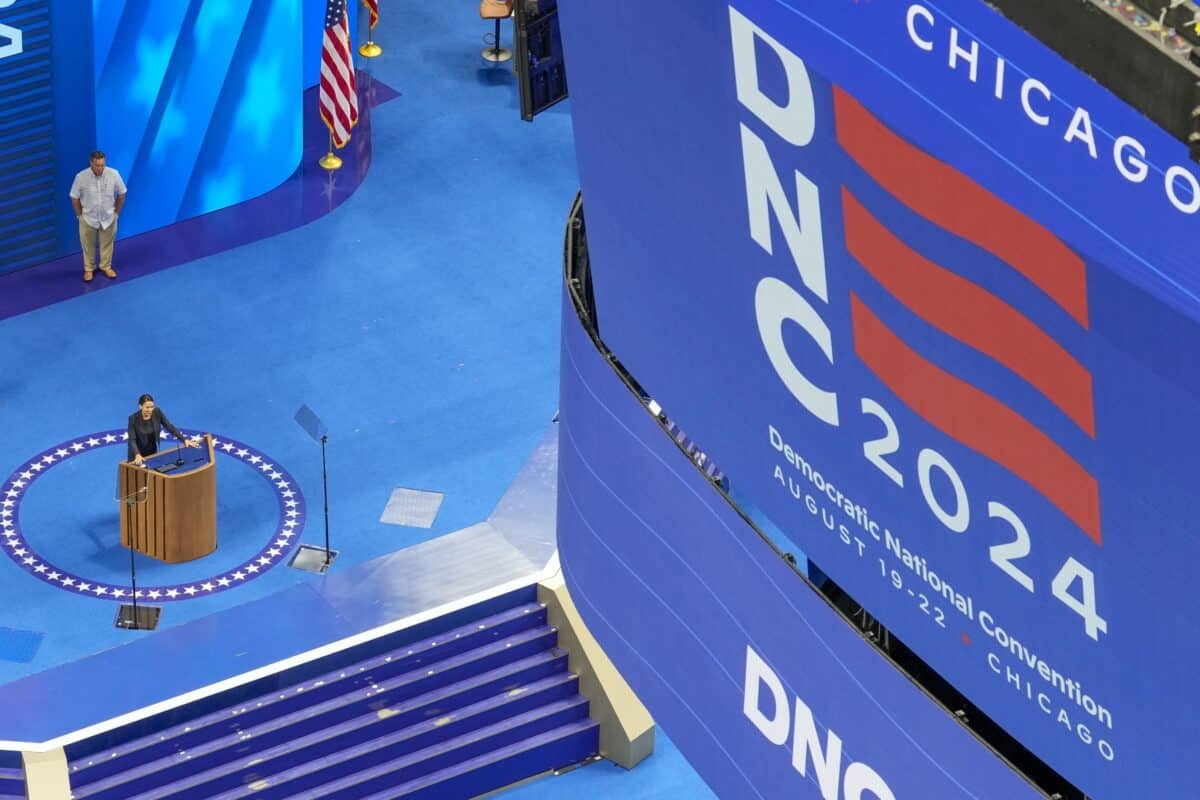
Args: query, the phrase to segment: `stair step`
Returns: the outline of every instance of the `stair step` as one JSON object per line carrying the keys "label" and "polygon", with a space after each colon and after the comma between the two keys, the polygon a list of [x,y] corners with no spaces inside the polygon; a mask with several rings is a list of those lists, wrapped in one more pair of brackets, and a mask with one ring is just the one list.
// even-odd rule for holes
{"label": "stair step", "polygon": [[599,723],[589,718],[566,724],[516,743],[492,750],[481,756],[366,796],[359,796],[356,800],[441,800],[472,797],[504,787],[553,769],[579,763],[597,754],[599,750]]}
{"label": "stair step", "polygon": [[[553,629],[543,627],[520,632],[515,635],[396,676],[380,683],[358,688],[344,695],[336,695],[315,705],[298,708],[287,715],[272,716],[257,726],[244,724],[254,719],[249,713],[233,719],[233,728],[220,723],[215,731],[195,732],[200,743],[190,748],[168,751],[158,758],[142,763],[130,764],[131,756],[127,756],[125,770],[85,784],[78,784],[72,774],[74,797],[92,800],[124,800],[131,793],[172,780],[175,774],[189,774],[216,764],[206,758],[235,744],[243,746],[239,756],[244,757],[252,753],[366,714],[373,715],[381,710],[528,658],[548,660],[562,672],[566,669],[565,653],[554,648],[556,635]],[[162,770],[168,770],[168,777],[158,777]]]}
{"label": "stair step", "polygon": [[263,780],[278,782],[278,776],[289,771],[307,771],[315,764],[347,759],[390,743],[405,742],[402,749],[409,751],[420,749],[432,740],[483,725],[558,700],[574,697],[578,692],[578,680],[574,675],[561,671],[506,690],[501,689],[475,702],[454,708],[440,708],[437,704],[414,707],[391,716],[380,716],[374,713],[333,730],[315,733],[256,754],[251,758],[237,756],[203,771],[182,772],[170,782],[162,781],[137,788],[142,794],[126,791],[120,795],[125,800],[137,798],[210,797],[220,792],[239,790]]}
{"label": "stair step", "polygon": [[546,610],[540,602],[518,606],[366,660],[301,682],[285,689],[269,692],[130,741],[96,754],[73,759],[70,767],[73,786],[82,787],[125,770],[130,763],[140,765],[196,746],[210,740],[289,712],[295,708],[311,705],[363,686],[369,686],[403,672],[430,665],[478,647],[483,643],[511,637],[530,627],[544,627]]}
{"label": "stair step", "polygon": [[[429,684],[433,679],[424,670],[417,675],[401,676],[374,689],[334,700],[210,742],[183,753],[176,753],[101,780],[75,792],[75,797],[96,800],[124,799],[177,781],[200,782],[239,768],[338,737],[365,737],[360,729],[371,724],[384,730],[398,729],[431,715],[435,717],[550,676],[568,679],[566,652],[553,648],[505,663],[481,673],[467,672],[462,680],[438,686]],[[354,742],[348,741],[323,747],[322,758]],[[453,675],[472,665],[465,661],[463,669],[449,669]],[[519,648],[509,648],[502,654],[519,653]],[[545,644],[550,640],[542,637],[537,643]]]}
{"label": "stair step", "polygon": [[0,768],[0,798],[26,798],[26,791],[24,773],[21,768],[6,768]]}
{"label": "stair step", "polygon": [[[395,735],[363,745],[348,757],[338,756],[266,779],[251,787],[211,796],[211,800],[232,800],[236,798],[252,798],[259,800],[298,797],[324,797],[357,800],[365,795],[450,767],[453,763],[478,756],[502,746],[537,735],[570,722],[587,719],[588,700],[579,694],[570,698],[554,701],[465,732],[451,731],[456,734],[451,738],[427,744],[425,737],[443,727],[440,720],[432,720]],[[415,751],[405,749],[414,745],[423,745]]]}

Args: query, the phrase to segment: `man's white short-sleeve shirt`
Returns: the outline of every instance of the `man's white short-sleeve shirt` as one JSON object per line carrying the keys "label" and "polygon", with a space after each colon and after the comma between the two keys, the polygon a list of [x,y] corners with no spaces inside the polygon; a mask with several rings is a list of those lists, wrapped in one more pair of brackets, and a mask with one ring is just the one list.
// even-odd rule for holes
{"label": "man's white short-sleeve shirt", "polygon": [[90,167],[80,171],[75,177],[70,190],[70,197],[81,201],[84,221],[90,226],[106,229],[113,224],[115,217],[115,198],[126,193],[126,187],[118,171],[106,166],[98,177]]}

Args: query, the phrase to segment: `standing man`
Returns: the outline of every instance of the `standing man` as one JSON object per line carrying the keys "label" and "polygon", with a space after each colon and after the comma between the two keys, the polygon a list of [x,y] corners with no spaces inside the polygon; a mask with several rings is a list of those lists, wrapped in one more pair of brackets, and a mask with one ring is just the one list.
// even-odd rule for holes
{"label": "standing man", "polygon": [[79,172],[75,177],[70,190],[71,202],[79,222],[79,231],[83,254],[85,283],[93,280],[93,273],[96,268],[95,255],[98,241],[100,252],[100,271],[111,280],[117,276],[112,266],[113,245],[117,228],[117,220],[126,199],[126,187],[118,171],[106,166],[105,155],[102,151],[94,151],[90,158],[90,167]]}

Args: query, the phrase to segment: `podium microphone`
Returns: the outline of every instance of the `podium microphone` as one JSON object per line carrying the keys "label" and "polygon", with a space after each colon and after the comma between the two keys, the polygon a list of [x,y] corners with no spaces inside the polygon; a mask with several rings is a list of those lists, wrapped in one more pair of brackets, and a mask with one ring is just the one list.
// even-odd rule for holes
{"label": "podium microphone", "polygon": [[185,445],[185,439],[180,437],[177,449],[177,457],[174,463],[177,468],[185,464],[185,459],[183,455],[183,449]]}

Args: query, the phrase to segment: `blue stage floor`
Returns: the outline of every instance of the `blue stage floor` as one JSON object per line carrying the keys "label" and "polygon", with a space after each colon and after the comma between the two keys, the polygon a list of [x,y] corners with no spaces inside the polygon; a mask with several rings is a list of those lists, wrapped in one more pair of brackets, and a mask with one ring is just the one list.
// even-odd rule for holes
{"label": "blue stage floor", "polygon": [[[118,244],[115,263],[122,277],[96,291],[0,321],[0,478],[27,472],[35,456],[43,467],[1,511],[19,522],[23,555],[0,558],[0,629],[0,681],[8,681],[144,635],[112,628],[117,603],[96,586],[128,586],[127,552],[119,544],[114,482],[124,443],[103,441],[104,432],[120,431],[140,392],[151,392],[176,424],[238,445],[218,453],[220,549],[198,562],[173,566],[138,560],[143,586],[180,587],[177,598],[163,597],[162,627],[174,626],[310,579],[283,565],[295,540],[322,541],[320,449],[291,418],[300,404],[308,403],[329,425],[330,524],[341,569],[484,519],[536,444],[557,406],[557,308],[563,223],[576,186],[568,109],[555,110],[531,125],[520,120],[511,70],[486,66],[477,56],[483,24],[466,6],[386,18],[377,38],[397,42],[370,69],[402,94],[372,112],[374,155],[366,180],[338,209],[300,229],[134,279],[133,251]],[[446,495],[432,529],[383,525],[380,516],[394,487],[429,489]],[[293,498],[308,506],[289,542],[276,547]],[[271,560],[239,578],[231,576],[255,556]],[[265,462],[277,467],[278,480],[257,468]]]}
{"label": "blue stage floor", "polygon": [[[139,719],[184,704],[181,698],[196,700],[250,681],[249,674],[273,674],[291,665],[427,621],[544,580],[557,571],[555,532],[558,426],[550,424],[488,519],[459,530],[352,566],[334,562],[338,568],[248,603],[234,606],[93,655],[50,668],[0,686],[0,750],[29,750],[48,742],[72,744],[85,729],[90,735],[117,727],[113,720]],[[221,590],[215,582],[180,579],[169,566],[160,568],[187,590],[177,600]],[[240,569],[244,578],[233,578],[231,588],[252,579],[255,560]],[[155,680],[121,680],[151,670]],[[70,586],[67,590],[100,598],[100,594]]]}
{"label": "blue stage floor", "polygon": [[[529,124],[521,121],[512,65],[487,66],[478,56],[486,26],[470,4],[424,4],[385,14],[375,36],[386,52],[369,66],[378,79],[402,94],[372,110],[373,161],[363,184],[332,212],[295,230],[160,270],[150,249],[117,245],[115,264],[122,277],[85,294],[60,289],[54,281],[79,281],[74,270],[45,271],[19,283],[28,311],[0,320],[0,479],[23,482],[15,496],[0,492],[1,541],[21,538],[0,560],[0,686],[150,635],[113,628],[118,603],[108,587],[128,587],[127,551],[119,546],[114,483],[124,444],[117,438],[140,393],[151,392],[176,425],[210,433],[230,448],[218,448],[219,550],[196,562],[170,566],[139,557],[139,586],[160,590],[161,631],[322,579],[284,566],[297,542],[322,542],[320,449],[292,419],[297,407],[308,403],[329,425],[329,510],[337,572],[485,520],[544,434],[557,405],[559,303],[563,225],[577,185],[568,104],[561,104]],[[528,797],[576,782],[591,796],[700,797],[708,792],[664,738],[653,768],[617,776],[607,764],[517,791]],[[442,492],[445,499],[429,529],[384,524],[379,517],[396,486]],[[262,657],[287,651],[300,628],[279,609],[262,619]]]}

